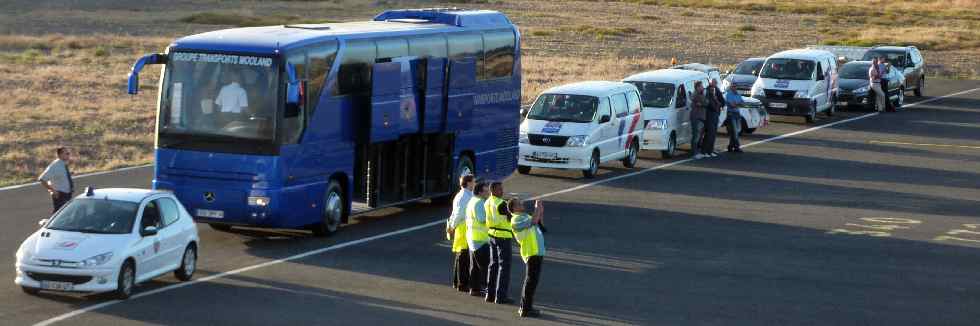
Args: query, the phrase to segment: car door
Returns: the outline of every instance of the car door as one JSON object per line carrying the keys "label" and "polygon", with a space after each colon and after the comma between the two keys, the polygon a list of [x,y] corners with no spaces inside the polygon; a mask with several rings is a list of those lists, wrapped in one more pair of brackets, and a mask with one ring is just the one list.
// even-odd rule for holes
{"label": "car door", "polygon": [[166,197],[162,197],[154,200],[161,213],[161,219],[163,225],[158,234],[161,243],[160,250],[162,253],[162,269],[171,270],[178,268],[183,255],[184,247],[186,242],[186,235],[177,223],[180,217],[180,212],[176,203],[173,199]]}
{"label": "car door", "polygon": [[143,236],[139,234],[147,227],[154,226],[159,230],[162,225],[161,214],[157,203],[152,200],[147,200],[144,204],[140,216],[140,220],[138,224],[137,235],[142,236],[136,245],[136,272],[137,280],[142,280],[153,275],[158,270],[162,267],[163,255],[160,249],[161,247],[160,234]]}
{"label": "car door", "polygon": [[691,122],[690,117],[691,109],[689,92],[688,90],[692,89],[688,84],[694,85],[690,81],[678,83],[674,100],[676,121],[678,122],[676,129],[677,144],[682,144],[689,143],[691,138]]}
{"label": "car door", "polygon": [[[597,146],[600,151],[600,157],[603,158],[608,156],[614,149],[612,143],[616,136],[617,127],[616,123],[617,121],[615,113],[611,108],[611,101],[609,97],[602,97],[600,101],[600,106],[599,113],[597,116],[597,121],[600,121],[598,135]],[[601,122],[601,116],[609,116],[610,120],[607,122]]]}
{"label": "car door", "polygon": [[610,103],[614,117],[613,132],[609,139],[610,147],[608,154],[612,156],[611,159],[617,159],[625,156],[626,140],[628,139],[629,125],[629,115],[628,100],[625,93],[617,93],[610,96]]}

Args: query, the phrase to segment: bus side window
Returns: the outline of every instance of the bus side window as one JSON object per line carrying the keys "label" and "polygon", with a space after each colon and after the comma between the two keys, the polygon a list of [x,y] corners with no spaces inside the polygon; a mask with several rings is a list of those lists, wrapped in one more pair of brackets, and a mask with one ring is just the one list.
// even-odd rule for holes
{"label": "bus side window", "polygon": [[377,58],[376,62],[380,62],[377,60],[387,59],[386,62],[390,62],[392,57],[393,58],[403,57],[408,55],[408,46],[406,40],[402,39],[385,39],[376,41],[377,47]]}
{"label": "bus side window", "polygon": [[431,35],[422,37],[409,39],[409,55],[421,58],[447,58],[447,45],[445,37],[442,35]]}
{"label": "bus side window", "polygon": [[484,40],[486,56],[486,78],[490,79],[510,77],[513,70],[515,54],[515,37],[512,31],[508,30],[506,31],[498,31],[488,32],[484,34]]}
{"label": "bus side window", "polygon": [[329,74],[330,69],[332,66],[337,54],[337,46],[336,42],[329,42],[323,44],[317,45],[310,49],[309,54],[309,60],[308,75],[309,75],[307,107],[311,117],[316,110],[319,99],[324,87],[325,80]]}
{"label": "bus side window", "polygon": [[[299,114],[295,116],[283,116],[283,125],[281,129],[283,142],[289,144],[297,142],[303,131],[307,105],[309,99],[303,101],[299,104],[300,110]],[[307,59],[306,50],[304,49],[289,54],[286,61],[293,66],[296,72],[296,77],[299,82],[308,81],[306,73],[308,64]]]}
{"label": "bus side window", "polygon": [[452,59],[459,59],[467,57],[473,57],[476,62],[477,79],[481,80],[485,79],[484,68],[484,53],[482,35],[471,33],[458,33],[449,35],[449,57]]}
{"label": "bus side window", "polygon": [[371,84],[371,75],[372,67],[376,57],[376,52],[375,43],[371,41],[358,40],[348,42],[342,54],[342,61],[339,68],[338,75],[338,86],[336,95],[367,94],[370,92]]}

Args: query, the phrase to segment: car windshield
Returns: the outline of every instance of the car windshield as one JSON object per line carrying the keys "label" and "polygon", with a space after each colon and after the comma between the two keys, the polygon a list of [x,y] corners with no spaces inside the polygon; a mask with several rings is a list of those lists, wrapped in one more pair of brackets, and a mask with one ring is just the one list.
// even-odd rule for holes
{"label": "car windshield", "polygon": [[864,62],[862,63],[848,63],[842,66],[840,73],[840,78],[845,79],[868,79],[869,75],[870,63]]}
{"label": "car windshield", "polygon": [[762,66],[764,62],[760,60],[746,60],[739,64],[734,70],[734,74],[747,75],[758,75],[759,71]]}
{"label": "car windshield", "polygon": [[863,60],[870,61],[877,57],[879,58],[883,58],[889,63],[893,66],[898,67],[904,67],[906,60],[906,56],[904,52],[881,51],[869,51],[865,53]]}
{"label": "car windshield", "polygon": [[598,100],[595,96],[555,94],[542,94],[533,105],[527,117],[529,119],[562,122],[575,122],[584,123],[593,121],[598,105]]}
{"label": "car windshield", "polygon": [[672,83],[645,82],[629,81],[628,83],[635,85],[640,91],[643,104],[643,107],[650,107],[665,108],[670,106],[675,92],[675,87]]}
{"label": "car windshield", "polygon": [[192,135],[259,140],[272,140],[277,109],[278,77],[272,58],[234,55],[177,52],[171,55],[161,101],[160,134]]}
{"label": "car windshield", "polygon": [[759,76],[763,78],[797,80],[808,80],[812,79],[813,73],[815,66],[815,61],[783,58],[774,58],[766,61]]}
{"label": "car windshield", "polygon": [[131,233],[139,203],[105,199],[85,198],[72,200],[51,219],[47,226],[48,229],[55,230],[103,234],[126,234]]}

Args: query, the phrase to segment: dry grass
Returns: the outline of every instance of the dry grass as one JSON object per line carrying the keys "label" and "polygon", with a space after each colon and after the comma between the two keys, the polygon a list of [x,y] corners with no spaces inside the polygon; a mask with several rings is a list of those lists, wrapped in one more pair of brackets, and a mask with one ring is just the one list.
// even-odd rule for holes
{"label": "dry grass", "polygon": [[671,60],[652,57],[595,57],[588,60],[583,60],[579,57],[548,56],[526,55],[522,57],[523,78],[522,93],[522,103],[528,104],[532,102],[537,95],[548,88],[572,82],[588,80],[620,80],[634,73],[668,67]]}

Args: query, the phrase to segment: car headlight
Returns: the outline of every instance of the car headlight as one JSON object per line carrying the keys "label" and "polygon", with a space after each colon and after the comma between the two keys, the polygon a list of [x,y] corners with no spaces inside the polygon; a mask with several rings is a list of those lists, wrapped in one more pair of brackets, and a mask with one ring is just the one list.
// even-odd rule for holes
{"label": "car headlight", "polygon": [[262,207],[269,205],[270,201],[270,197],[258,196],[252,196],[248,197],[248,205],[251,206],[264,206]]}
{"label": "car headlight", "polygon": [[794,94],[794,98],[799,99],[804,99],[809,98],[809,96],[808,91],[798,91]]}
{"label": "car headlight", "polygon": [[864,86],[853,90],[854,93],[861,93],[868,92],[870,89],[870,85],[866,86]]}
{"label": "car headlight", "polygon": [[649,120],[646,126],[646,129],[655,130],[660,130],[667,129],[667,120],[665,119],[651,119],[653,120]]}
{"label": "car headlight", "polygon": [[529,138],[527,133],[522,131],[522,132],[519,133],[519,143],[523,143],[525,144],[529,143]]}
{"label": "car headlight", "polygon": [[113,252],[107,252],[102,254],[85,259],[81,263],[81,267],[90,267],[99,266],[104,264],[110,260],[113,256]]}
{"label": "car headlight", "polygon": [[567,148],[568,147],[582,147],[586,145],[588,138],[588,136],[584,135],[581,135],[577,136],[573,136],[568,139],[566,143]]}

